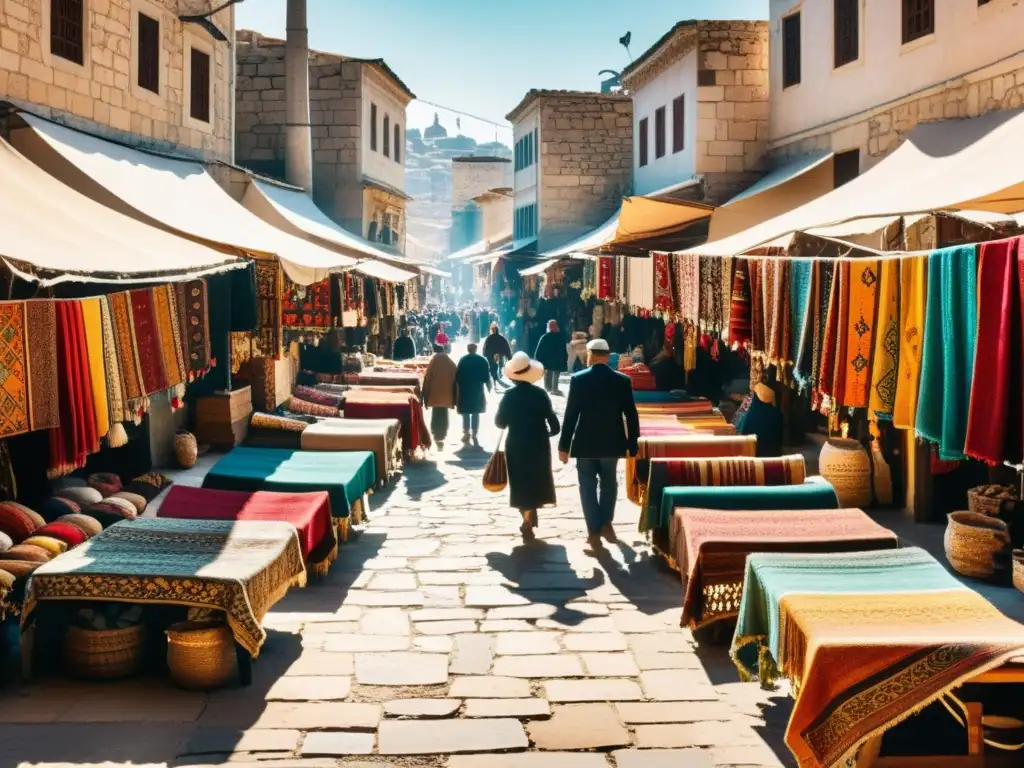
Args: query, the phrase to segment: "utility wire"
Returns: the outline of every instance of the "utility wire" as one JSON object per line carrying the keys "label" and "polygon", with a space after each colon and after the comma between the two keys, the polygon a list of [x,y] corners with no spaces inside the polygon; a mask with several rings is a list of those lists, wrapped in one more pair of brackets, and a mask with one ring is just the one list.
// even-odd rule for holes
{"label": "utility wire", "polygon": [[418,97],[416,100],[424,104],[456,114],[474,119],[508,131],[512,130],[511,126],[507,123],[500,123],[463,111],[443,105],[438,104]]}

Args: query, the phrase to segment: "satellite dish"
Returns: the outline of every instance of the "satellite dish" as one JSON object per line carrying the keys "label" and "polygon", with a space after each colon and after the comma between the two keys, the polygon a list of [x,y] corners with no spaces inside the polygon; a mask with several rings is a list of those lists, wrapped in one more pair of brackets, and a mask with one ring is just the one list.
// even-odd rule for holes
{"label": "satellite dish", "polygon": [[631,61],[633,60],[629,47],[631,42],[631,32],[627,31],[625,35],[619,38],[619,43],[626,49]]}

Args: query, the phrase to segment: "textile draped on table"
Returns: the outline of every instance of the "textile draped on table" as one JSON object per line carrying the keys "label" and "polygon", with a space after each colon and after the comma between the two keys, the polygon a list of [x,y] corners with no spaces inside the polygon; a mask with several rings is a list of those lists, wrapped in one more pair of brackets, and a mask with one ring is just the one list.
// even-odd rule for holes
{"label": "textile draped on table", "polygon": [[916,428],[918,436],[938,445],[940,458],[944,460],[963,459],[975,357],[977,322],[977,297],[976,246],[970,245],[941,249],[930,254],[928,262],[928,293]]}
{"label": "textile draped on table", "polygon": [[138,289],[130,292],[132,327],[140,362],[142,389],[144,396],[168,389],[167,373],[164,368],[163,353],[161,347],[161,338],[155,308],[154,294],[152,289]]}
{"label": "textile draped on table", "polygon": [[742,346],[751,339],[751,292],[748,274],[748,259],[737,259],[733,276],[730,294],[729,337],[730,342]]}
{"label": "textile draped on table", "polygon": [[811,333],[811,307],[810,303],[815,262],[810,260],[795,260],[790,263],[789,288],[789,316],[790,338],[788,350],[788,360],[793,363],[793,378],[796,383],[806,382],[806,378],[801,376],[798,366],[805,343],[810,341]]}
{"label": "textile draped on table", "polygon": [[866,407],[869,401],[876,318],[877,313],[880,264],[877,260],[843,262],[844,295],[848,292],[848,299],[845,328],[840,328],[843,338],[838,346],[845,353],[837,363],[837,384],[835,396],[838,405],[846,407]]}
{"label": "textile draped on table", "polygon": [[25,602],[24,617],[28,617],[41,600],[92,600],[166,604],[223,611],[237,643],[255,658],[267,636],[260,623],[270,608],[293,586],[305,585],[306,572],[296,528],[284,522],[253,522],[241,527],[232,521],[178,520],[159,518],[140,518],[130,523],[116,523],[101,534],[35,570]]}
{"label": "textile draped on table", "polygon": [[665,253],[652,252],[651,257],[653,261],[654,275],[654,309],[660,311],[670,311],[675,307],[672,293],[672,282],[670,272],[670,255]]}
{"label": "textile draped on table", "polygon": [[106,359],[103,338],[103,327],[100,298],[82,299],[81,304],[85,334],[95,417],[97,437],[102,438],[108,434],[110,427],[110,412],[105,363]]}
{"label": "textile draped on table", "polygon": [[893,422],[897,428],[911,430],[915,428],[917,411],[924,337],[927,290],[928,256],[908,257],[900,261],[900,310],[899,315],[900,351],[896,395],[893,411]]}
{"label": "textile draped on table", "polygon": [[260,356],[276,360],[280,359],[283,340],[281,323],[282,313],[283,272],[277,259],[261,259],[255,261],[258,316],[258,331],[254,340]]}
{"label": "textile draped on table", "polygon": [[187,343],[190,379],[204,375],[215,363],[211,355],[210,332],[208,310],[208,292],[206,280],[199,279],[187,282],[184,287]]}
{"label": "textile draped on table", "polygon": [[736,456],[754,456],[756,452],[756,438],[752,436],[683,435],[667,436],[654,436],[649,434],[642,423],[637,456],[626,460],[626,489],[629,500],[641,506],[645,505],[645,496],[650,469],[650,458],[694,458]]}
{"label": "textile draped on table", "polygon": [[722,276],[723,269],[726,265],[723,259],[715,257],[698,257],[699,282],[700,286],[699,309],[700,325],[701,329],[710,332],[717,332],[725,329],[725,310],[723,305]]}
{"label": "textile draped on table", "polygon": [[973,382],[970,392],[970,405],[964,454],[994,466],[1006,460],[1018,462],[1021,458],[1022,418],[1022,347],[1021,296],[1024,286],[1020,279],[1020,238],[983,243],[980,248],[978,267],[978,290],[979,296],[977,338],[986,341],[985,347],[978,346],[975,353]]}
{"label": "textile draped on table", "polygon": [[58,402],[60,417],[59,427],[49,430],[49,458],[48,477],[58,477],[84,467],[87,456],[100,450],[85,329],[81,304],[77,301],[61,301],[55,303],[57,324]]}
{"label": "textile draped on table", "polygon": [[900,268],[898,260],[888,259],[880,263],[880,279],[878,291],[878,308],[874,344],[871,386],[868,407],[873,415],[888,418],[893,412],[897,390],[900,344],[899,318]]}

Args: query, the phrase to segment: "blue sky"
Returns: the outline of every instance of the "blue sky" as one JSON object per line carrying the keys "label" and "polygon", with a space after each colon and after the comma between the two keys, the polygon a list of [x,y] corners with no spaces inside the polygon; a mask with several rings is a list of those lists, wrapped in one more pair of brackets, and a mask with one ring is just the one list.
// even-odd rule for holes
{"label": "blue sky", "polygon": [[[630,62],[618,40],[628,29],[632,34],[631,53],[637,57],[679,20],[691,18],[734,19],[767,19],[768,0],[308,0],[310,43],[313,48],[359,57],[383,58],[420,98],[504,124],[504,117],[530,88],[598,90],[600,69],[620,69]],[[286,0],[245,0],[237,6],[237,25],[284,38]],[[424,127],[438,110],[451,135],[455,133],[455,115],[415,101],[409,108],[408,127]],[[462,117],[462,132],[481,141],[497,138],[508,143],[512,130]]]}

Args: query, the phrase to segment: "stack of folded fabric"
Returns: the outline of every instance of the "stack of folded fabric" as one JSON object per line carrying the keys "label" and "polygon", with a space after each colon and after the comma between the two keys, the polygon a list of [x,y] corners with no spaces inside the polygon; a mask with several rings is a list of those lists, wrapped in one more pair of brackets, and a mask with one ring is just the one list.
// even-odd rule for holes
{"label": "stack of folded fabric", "polygon": [[656,385],[654,377],[652,373],[646,365],[640,363],[627,367],[622,367],[620,362],[619,372],[629,376],[632,381],[634,391],[647,391],[656,390]]}

